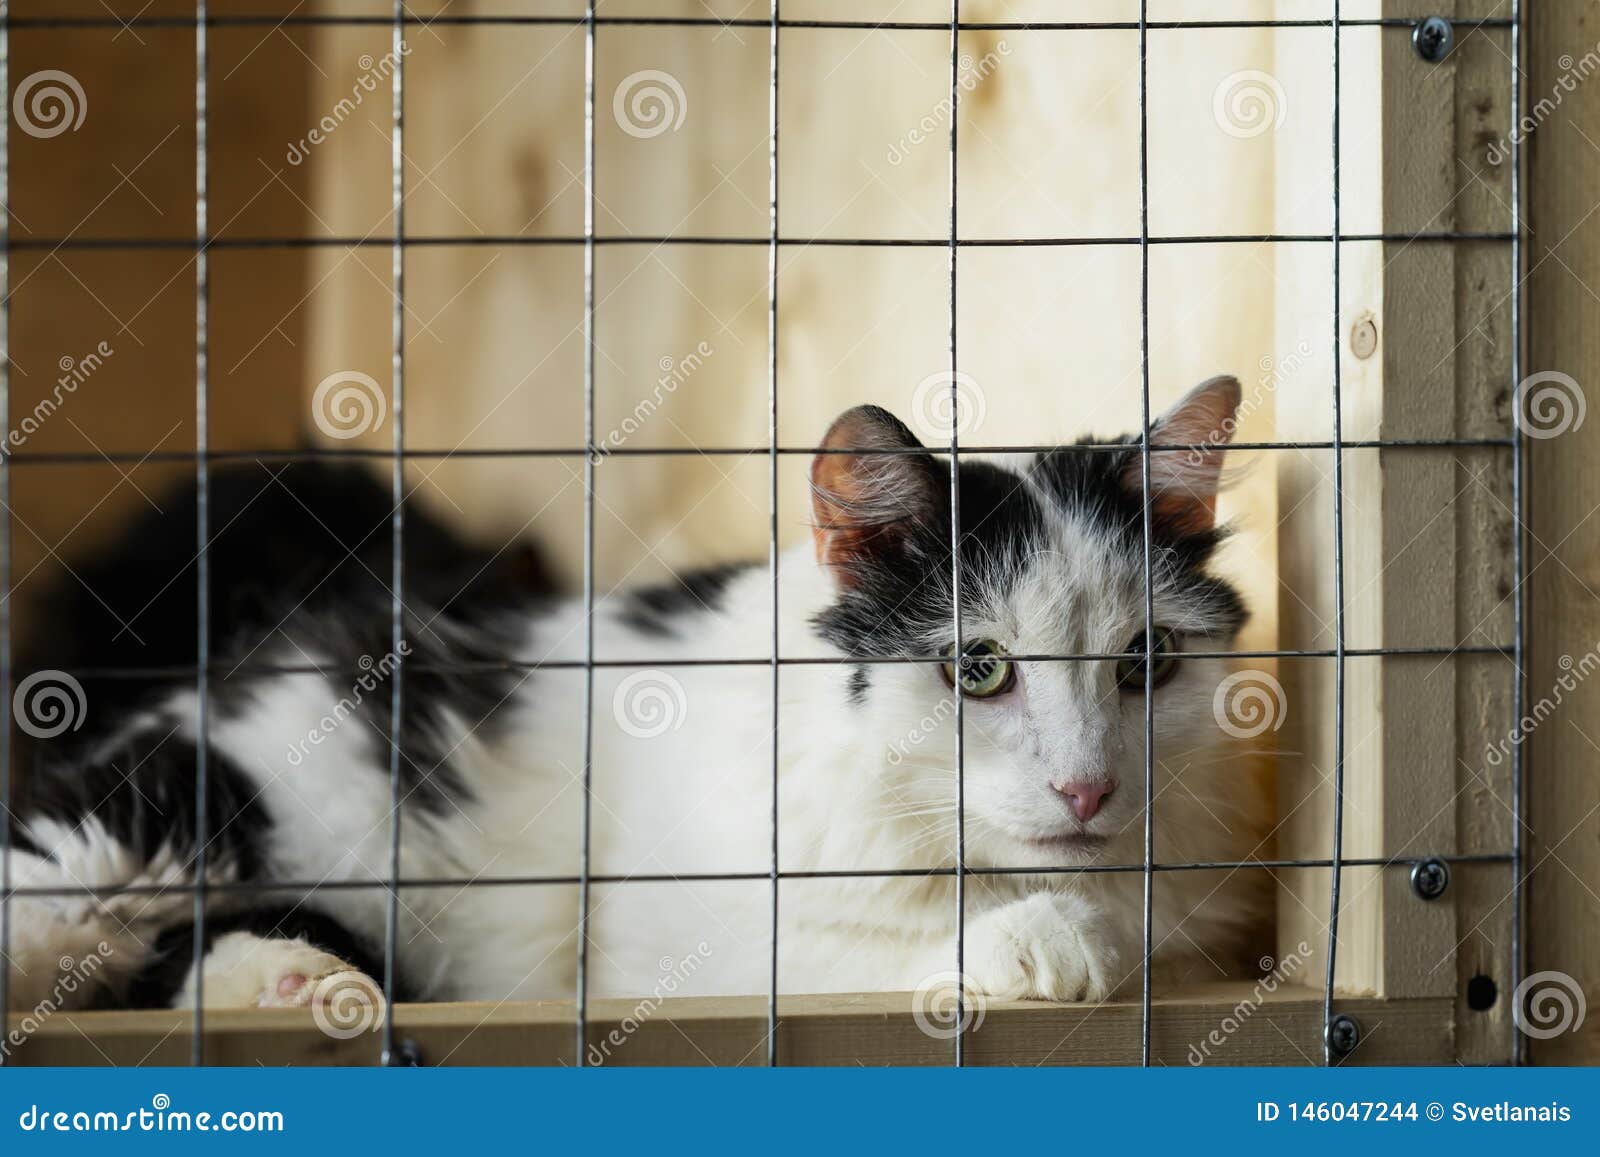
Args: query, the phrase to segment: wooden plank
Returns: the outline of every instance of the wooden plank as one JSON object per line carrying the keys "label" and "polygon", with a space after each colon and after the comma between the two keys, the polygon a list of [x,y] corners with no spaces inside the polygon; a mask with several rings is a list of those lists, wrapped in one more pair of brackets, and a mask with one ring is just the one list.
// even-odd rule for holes
{"label": "wooden plank", "polygon": [[[1345,870],[1337,983],[1342,992],[1457,999],[1461,1060],[1505,1060],[1510,1046],[1504,1007],[1482,1014],[1468,1009],[1461,994],[1472,975],[1506,976],[1509,956],[1503,868],[1459,872],[1445,902],[1424,903],[1411,892],[1407,859],[1421,854],[1507,851],[1510,838],[1505,773],[1484,760],[1488,742],[1510,724],[1509,667],[1493,656],[1355,658],[1347,662],[1345,855],[1393,858],[1395,868]],[[1504,436],[1509,427],[1505,385],[1509,368],[1509,253],[1503,242],[1346,244],[1341,279],[1340,345],[1343,434],[1347,440]],[[1345,453],[1345,642],[1353,648],[1503,644],[1510,639],[1510,454],[1494,450],[1399,449]],[[1488,126],[1508,124],[1504,33],[1466,33],[1449,59],[1432,65],[1418,59],[1403,28],[1348,34],[1343,98],[1344,228],[1391,231],[1505,230],[1508,177],[1485,160]],[[1283,647],[1332,646],[1331,464],[1325,455],[1284,456],[1280,507],[1293,511],[1280,537],[1282,581],[1297,597],[1285,599]],[[1282,854],[1320,858],[1329,854],[1334,732],[1332,663],[1286,664],[1292,732],[1283,745],[1304,754],[1284,762],[1287,810]],[[1279,916],[1279,948],[1301,940],[1319,946],[1327,909],[1327,872],[1289,873]],[[1279,437],[1326,438],[1331,382],[1279,412]],[[1378,155],[1377,181],[1363,167],[1372,151]],[[1385,15],[1414,15],[1401,3],[1389,3]]]}
{"label": "wooden plank", "polygon": [[[1322,1019],[1319,1001],[1302,988],[1283,986],[1271,994],[1247,982],[1204,986],[1184,996],[1153,1001],[1153,1062],[1160,1064],[1320,1064]],[[625,999],[592,1002],[589,1061],[622,1065],[764,1065],[765,996],[725,998],[669,998],[650,1010]],[[781,1000],[779,1061],[786,1065],[935,1065],[951,1063],[951,1041],[920,1029],[909,993],[785,997]],[[398,1038],[414,1042],[425,1065],[567,1065],[573,1061],[573,1006],[571,1001],[402,1005],[395,1012]],[[987,1006],[968,1035],[969,1064],[1121,1065],[1139,1062],[1140,1005],[1134,999],[1097,1006],[998,1001]],[[187,1063],[191,1013],[165,1011],[60,1013],[46,1019],[12,1054],[23,1065],[181,1065]],[[206,1015],[207,1062],[222,1065],[358,1065],[375,1063],[380,1046],[376,1031],[340,1041],[321,1034],[307,1010],[212,1010]],[[1363,1026],[1364,1038],[1349,1064],[1438,1064],[1452,1057],[1451,1003],[1447,1000],[1388,1001],[1352,1000],[1346,1008]]]}
{"label": "wooden plank", "polygon": [[[1463,437],[1505,437],[1511,430],[1511,247],[1505,243],[1463,242],[1452,244],[1456,343],[1450,360],[1455,379],[1455,431]],[[1512,457],[1504,450],[1458,453],[1455,546],[1455,640],[1468,645],[1499,645],[1512,640]],[[1452,658],[1455,683],[1455,849],[1464,854],[1509,852],[1512,826],[1509,762],[1488,755],[1511,727],[1513,665],[1502,657],[1478,655]],[[1501,231],[1510,228],[1511,172],[1493,143],[1503,138],[1510,123],[1510,33],[1486,31],[1464,36],[1455,51],[1454,212],[1458,230]],[[1508,864],[1456,866],[1449,895],[1456,921],[1455,949],[1456,1051],[1461,1063],[1505,1063],[1513,1050],[1509,999],[1498,999],[1486,1009],[1468,1004],[1469,986],[1479,977],[1504,990],[1510,973],[1511,875]]]}
{"label": "wooden plank", "polygon": [[[194,445],[194,261],[192,251],[59,249],[10,256],[12,433],[28,435],[7,453],[105,454],[184,451]],[[78,131],[45,137],[13,128],[10,137],[11,205],[17,237],[191,237],[194,229],[194,37],[180,29],[146,30],[140,39],[116,26],[96,29],[36,28],[11,39],[13,84],[42,69],[66,70],[85,88],[88,110]],[[306,336],[307,261],[303,251],[212,251],[210,439],[216,448],[298,445],[305,419],[298,381]],[[282,162],[282,144],[314,119],[301,78],[315,67],[301,58],[302,31],[287,29],[269,45],[238,30],[218,30],[212,40],[211,227],[235,234],[305,234],[308,170]],[[135,515],[194,469],[189,463],[149,463],[127,469],[102,462],[13,471],[14,623],[19,640],[48,629],[33,611],[41,590]],[[114,352],[66,394],[59,371],[105,348]],[[23,419],[54,403],[61,409],[42,422]]]}
{"label": "wooden plank", "polygon": [[[1594,286],[1600,286],[1600,218],[1594,214],[1594,190],[1600,187],[1600,152],[1593,147],[1594,127],[1600,120],[1600,85],[1572,82],[1571,64],[1594,50],[1600,3],[1586,2],[1525,4],[1528,20],[1526,112],[1537,115],[1538,126],[1528,140],[1527,372],[1556,371],[1568,374],[1587,392],[1591,411],[1600,378],[1600,327],[1595,326]],[[1532,731],[1524,747],[1527,766],[1528,970],[1566,973],[1587,993],[1588,1017],[1581,1030],[1529,1041],[1529,1057],[1538,1063],[1575,1064],[1600,1062],[1600,816],[1596,745],[1600,738],[1600,681],[1588,679],[1565,691],[1557,714]],[[1600,417],[1590,412],[1586,421],[1554,437],[1530,440],[1528,454],[1529,704],[1549,695],[1567,673],[1560,657],[1579,659],[1600,640],[1600,568],[1594,516],[1600,505]]]}

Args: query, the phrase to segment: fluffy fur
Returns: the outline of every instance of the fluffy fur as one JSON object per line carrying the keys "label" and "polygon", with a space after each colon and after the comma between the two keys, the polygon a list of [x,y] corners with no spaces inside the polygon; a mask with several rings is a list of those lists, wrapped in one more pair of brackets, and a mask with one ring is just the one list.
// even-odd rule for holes
{"label": "fluffy fur", "polygon": [[[777,629],[781,668],[776,753],[766,665],[671,665],[678,659],[766,660],[772,636],[772,579],[765,566],[730,567],[598,600],[593,626],[597,656],[637,664],[593,671],[591,994],[647,994],[672,972],[678,992],[762,992],[768,987],[772,784],[776,765],[782,870],[778,979],[783,992],[906,990],[955,965],[956,697],[934,661],[953,645],[949,467],[886,412],[863,406],[837,421],[813,467],[817,537],[779,556]],[[29,1008],[52,991],[60,958],[98,952],[98,1001],[127,1004],[193,1000],[191,896],[162,889],[194,882],[198,831],[206,832],[208,1003],[297,1003],[319,977],[375,967],[384,935],[391,835],[388,503],[384,491],[357,473],[303,464],[278,474],[218,475],[213,495],[212,684],[205,821],[197,824],[193,609],[192,498],[145,524],[59,597],[31,666],[87,669],[85,725],[40,745],[14,834],[10,880],[29,893],[12,900],[12,1006]],[[398,991],[429,1000],[573,997],[582,835],[586,627],[581,600],[552,596],[537,558],[476,551],[416,510],[407,514],[401,871]],[[992,995],[1101,1000],[1139,982],[1143,873],[1076,870],[1143,863],[1145,700],[1110,660],[1016,662],[1014,685],[993,699],[964,698],[967,983]],[[961,462],[961,621],[964,640],[990,640],[1014,656],[1144,650],[1143,466],[1133,445],[1128,450],[1064,449],[1033,459]],[[1223,862],[1262,854],[1262,789],[1211,713],[1222,662],[1187,659],[1155,693],[1157,860]],[[1151,454],[1154,620],[1185,650],[1225,648],[1245,616],[1237,594],[1205,569],[1218,539],[1211,515],[1221,448]],[[1226,969],[1263,915],[1252,872],[1159,872],[1153,886],[1157,964]],[[1220,441],[1238,386],[1222,378],[1198,388],[1156,427],[1167,442]],[[271,881],[293,885],[256,898],[235,885]],[[1073,787],[1099,801],[1084,819]]]}

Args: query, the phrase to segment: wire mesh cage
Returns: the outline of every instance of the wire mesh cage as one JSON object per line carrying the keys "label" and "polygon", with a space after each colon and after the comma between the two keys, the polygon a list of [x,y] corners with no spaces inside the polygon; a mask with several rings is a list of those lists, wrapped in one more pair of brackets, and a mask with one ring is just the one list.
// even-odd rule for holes
{"label": "wire mesh cage", "polygon": [[[382,905],[381,983],[383,1005],[399,1010],[409,941],[429,930],[407,899],[426,893],[451,898],[475,890],[570,890],[575,904],[570,947],[575,957],[575,989],[557,1020],[573,1042],[561,1058],[577,1065],[604,1063],[610,1054],[595,1051],[596,1033],[612,1027],[609,1012],[598,1027],[590,1014],[597,998],[594,976],[608,965],[589,922],[602,890],[723,883],[759,892],[761,943],[741,943],[739,951],[759,962],[765,1005],[753,1055],[769,1064],[801,1063],[805,1056],[785,1026],[792,989],[783,982],[781,940],[793,930],[785,923],[784,900],[811,881],[938,880],[948,884],[952,936],[947,969],[959,979],[969,973],[970,891],[987,880],[1058,877],[1136,880],[1141,904],[1128,1059],[1149,1065],[1190,1051],[1162,1046],[1156,961],[1164,939],[1156,915],[1163,880],[1190,873],[1219,881],[1259,875],[1279,891],[1271,903],[1284,915],[1274,951],[1281,957],[1287,928],[1314,928],[1320,935],[1309,980],[1317,1003],[1319,1053],[1307,1062],[1337,1063],[1356,1051],[1364,1036],[1359,1018],[1352,1014],[1351,997],[1385,995],[1383,983],[1348,978],[1344,956],[1352,935],[1340,917],[1353,911],[1345,886],[1359,872],[1362,889],[1384,893],[1392,880],[1424,901],[1438,898],[1455,872],[1498,872],[1508,922],[1501,987],[1519,992],[1524,975],[1523,751],[1519,741],[1504,747],[1504,783],[1491,792],[1505,809],[1499,837],[1428,842],[1438,828],[1372,841],[1347,854],[1352,750],[1367,751],[1371,735],[1352,734],[1349,681],[1360,679],[1361,721],[1370,719],[1365,701],[1387,678],[1412,684],[1412,699],[1396,695],[1397,711],[1429,705],[1443,715],[1457,711],[1483,685],[1495,688],[1484,702],[1507,708],[1507,718],[1480,721],[1481,729],[1515,735],[1524,712],[1525,578],[1521,528],[1524,435],[1510,400],[1524,378],[1521,355],[1522,196],[1520,138],[1509,134],[1501,179],[1507,183],[1498,228],[1458,227],[1444,205],[1417,205],[1414,212],[1370,214],[1371,192],[1349,173],[1350,149],[1370,149],[1372,142],[1353,137],[1348,108],[1354,57],[1357,83],[1371,81],[1374,59],[1423,75],[1476,37],[1493,48],[1502,81],[1494,99],[1508,121],[1519,123],[1521,18],[1516,0],[1449,20],[1340,1],[1295,5],[1238,5],[1241,14],[1189,18],[1180,7],[1144,0],[1067,13],[1064,5],[941,4],[939,18],[818,14],[825,5],[782,4],[775,0],[758,12],[680,12],[677,6],[600,3],[506,5],[504,10],[461,11],[447,4],[434,12],[397,0],[391,10],[303,11],[299,6],[274,14],[197,2],[180,13],[59,13],[0,1],[0,80],[22,109],[25,82],[11,64],[26,37],[85,37],[91,34],[192,38],[193,223],[164,221],[149,235],[113,235],[93,229],[38,232],[9,217],[0,278],[6,289],[0,323],[7,350],[19,344],[14,314],[24,285],[52,262],[69,263],[77,254],[158,264],[164,291],[192,290],[193,389],[183,394],[193,446],[154,443],[102,452],[98,445],[69,451],[18,447],[0,457],[0,504],[16,507],[30,471],[109,465],[121,479],[152,465],[193,475],[192,557],[173,560],[175,570],[193,568],[192,663],[57,671],[92,689],[116,680],[160,681],[193,694],[193,855],[182,879],[55,888],[18,883],[12,870],[20,845],[15,825],[4,826],[0,953],[10,960],[21,902],[76,894],[100,905],[113,896],[183,897],[190,929],[188,1017],[182,1024],[194,1065],[215,1061],[216,1013],[205,999],[207,931],[219,904],[241,895],[314,897],[332,892],[365,892]],[[924,865],[793,866],[783,833],[786,693],[799,694],[808,670],[859,671],[864,684],[875,667],[920,666],[932,670],[968,663],[963,596],[975,526],[963,512],[962,461],[1069,453],[1077,459],[1134,454],[1139,500],[1142,626],[1126,648],[1071,648],[1007,656],[1012,663],[1070,666],[1131,664],[1142,684],[1140,779],[1120,789],[1140,797],[1136,826],[1142,855],[1130,861],[969,863],[968,741],[972,691],[962,673],[948,678],[953,746],[944,758],[954,770],[953,845],[947,859]],[[1302,359],[1320,359],[1326,378],[1325,405],[1318,413],[1300,397],[1292,419],[1246,425],[1228,448],[1272,462],[1291,457],[1316,477],[1300,490],[1278,490],[1278,550],[1293,537],[1305,571],[1266,579],[1299,604],[1234,646],[1186,649],[1186,662],[1224,674],[1244,665],[1281,673],[1319,723],[1301,738],[1327,755],[1299,786],[1280,786],[1278,828],[1290,852],[1281,856],[1261,848],[1239,858],[1198,859],[1169,853],[1156,803],[1165,789],[1156,694],[1164,630],[1156,608],[1162,569],[1170,564],[1158,534],[1154,480],[1162,461],[1218,452],[1218,439],[1202,434],[1169,441],[1161,433],[1159,403],[1153,406],[1152,319],[1202,252],[1223,263],[1227,255],[1295,252],[1308,299],[1295,307],[1316,321]],[[217,883],[208,871],[221,824],[211,735],[219,722],[219,685],[240,673],[318,676],[311,661],[217,654],[215,624],[225,592],[213,578],[213,545],[226,526],[219,526],[213,505],[217,471],[244,462],[270,470],[314,459],[362,462],[383,472],[389,501],[380,524],[369,529],[387,538],[388,571],[369,576],[387,592],[387,632],[374,651],[386,652],[382,677],[371,689],[385,727],[384,765],[388,770],[383,862],[347,879],[250,879]],[[580,789],[561,820],[577,827],[577,855],[570,866],[539,873],[411,871],[404,855],[418,812],[405,722],[438,684],[476,670],[506,672],[518,688],[532,676],[548,674],[572,681],[582,737],[573,749],[572,781]],[[785,644],[780,539],[797,525],[785,505],[810,501],[812,480],[793,478],[794,472],[829,458],[878,460],[937,454],[944,490],[948,570],[936,581],[949,592],[948,648],[817,654]],[[764,803],[760,816],[747,817],[762,833],[765,862],[722,872],[622,863],[598,846],[596,833],[620,824],[599,790],[612,772],[595,723],[630,672],[661,671],[688,680],[698,670],[717,670],[749,686],[760,680],[765,705],[765,744],[754,753],[739,753],[740,774],[759,776]],[[580,614],[564,646],[484,655],[476,668],[470,658],[413,654],[418,553],[429,549],[431,531],[411,522],[419,471],[432,478],[447,463],[453,468],[494,470],[503,465],[540,460],[573,485],[566,527],[577,525],[568,551]],[[363,374],[366,405],[378,407],[379,421],[366,421],[353,442],[343,432],[299,445],[290,428],[282,445],[251,444],[249,422],[217,439],[211,417],[220,390],[217,360],[219,274],[248,283],[235,257],[285,254],[310,262],[337,253],[339,264],[357,255],[381,300],[387,329],[388,386]],[[749,651],[679,655],[608,653],[609,643],[597,635],[597,607],[612,597],[603,587],[627,569],[628,515],[652,501],[651,488],[682,483],[687,476],[650,474],[652,464],[670,458],[698,466],[709,463],[721,480],[738,471],[746,493],[744,519],[766,543],[760,647]],[[997,295],[1013,270],[1104,254],[1127,273],[1115,306],[1128,307],[1120,339],[1134,386],[1119,398],[1134,421],[1133,441],[1092,438],[1063,449],[1058,439],[985,440],[974,435],[973,408],[1015,406],[1017,427],[1045,429],[1055,418],[1029,421],[1028,401],[974,389],[970,350],[1004,368],[1006,339],[979,330],[963,312],[969,277]],[[382,58],[363,53],[363,86],[333,120],[295,112],[321,128],[289,143],[288,165],[322,142],[387,154],[387,199],[364,230],[346,230],[344,215],[329,222],[307,205],[319,228],[305,232],[239,232],[237,220],[251,221],[247,199],[229,191],[225,219],[217,208],[223,124],[231,134],[243,130],[218,97],[255,48],[273,36],[347,35]],[[1132,162],[1138,199],[1100,209],[1092,189],[1083,199],[1097,208],[1082,217],[1059,213],[1066,229],[1015,232],[996,225],[999,213],[979,166],[1003,158],[1009,145],[975,129],[963,114],[969,103],[989,99],[984,89],[995,55],[1047,51],[1082,38],[1119,38],[1129,99],[1120,115],[1125,160]],[[1278,214],[1285,230],[1209,228],[1205,211],[1185,212],[1187,182],[1203,182],[1203,175],[1153,172],[1153,147],[1166,148],[1183,131],[1160,123],[1173,109],[1195,103],[1174,79],[1182,53],[1204,56],[1226,52],[1214,38],[1235,33],[1296,37],[1294,64],[1316,60],[1329,86],[1326,108],[1297,119],[1291,162],[1319,155],[1318,168],[1293,188],[1316,185],[1316,205]],[[799,402],[810,383],[797,379],[786,361],[784,311],[791,284],[799,298],[826,293],[843,278],[823,266],[802,277],[801,263],[834,250],[918,262],[897,284],[914,285],[913,311],[937,300],[937,314],[915,322],[941,340],[940,359],[933,374],[922,377],[918,407],[944,424],[925,431],[927,446],[814,445]],[[537,215],[550,211],[554,225],[470,231],[441,227],[458,205],[436,177],[467,136],[446,148],[439,164],[424,169],[414,158],[413,134],[447,140],[455,130],[440,85],[418,86],[419,59],[426,51],[456,61],[452,68],[475,69],[487,42],[475,38],[555,37],[533,70],[557,67],[556,81],[581,100],[581,135],[564,129],[553,188]],[[468,437],[429,442],[448,429],[437,420],[439,407],[453,405],[452,384],[439,379],[437,359],[420,376],[413,366],[412,342],[437,319],[415,309],[419,298],[442,313],[467,287],[443,286],[448,280],[430,263],[441,251],[492,251],[492,261],[559,261],[544,282],[568,287],[567,299],[549,306],[559,319],[551,324],[577,334],[576,355],[561,366],[578,370],[549,422],[522,426],[475,414]],[[1419,252],[1472,254],[1473,270],[1489,269],[1503,279],[1487,293],[1495,302],[1488,324],[1497,329],[1493,373],[1500,375],[1501,406],[1487,421],[1433,422],[1436,415],[1380,410],[1377,421],[1345,389],[1352,358],[1363,360],[1411,337],[1386,331],[1381,346],[1370,314],[1352,323],[1353,282],[1367,283],[1375,262],[1384,271],[1405,266]],[[887,164],[897,167],[913,154],[944,174],[938,187],[918,187],[945,228],[922,231],[923,211],[904,206],[909,225],[875,235],[844,235],[832,226],[835,216],[851,220],[845,206],[830,216],[808,205],[794,215],[807,227],[791,227],[788,205],[806,201],[818,122],[789,102],[826,102],[830,98],[854,112],[874,99],[870,90],[837,82],[844,95],[828,93],[854,49],[829,49],[837,56],[826,75],[791,69],[789,47],[807,37],[875,37],[891,55],[913,39],[925,49],[936,41],[940,67],[936,100],[926,120],[889,142]],[[731,166],[758,165],[766,196],[753,204],[715,204],[715,219],[765,223],[745,231],[720,229],[691,210],[684,223],[651,217],[626,159],[606,162],[606,144],[625,148],[673,131],[685,108],[681,79],[666,70],[640,70],[614,83],[618,71],[605,60],[614,43],[630,65],[655,38],[738,36],[745,63],[728,66],[761,73],[765,105],[760,138],[735,146],[748,153]],[[654,305],[620,295],[631,273],[607,284],[607,251],[648,251],[662,258],[673,291],[717,293],[720,274],[739,262],[760,297],[736,308],[754,312],[764,340],[757,356],[765,381],[743,383],[738,402],[747,426],[758,426],[765,437],[702,444],[699,430],[679,430],[680,444],[635,444],[629,420],[655,413],[664,394],[673,394],[711,358],[720,333],[641,375],[638,366],[617,364],[600,339],[602,328],[638,326]],[[1376,556],[1349,550],[1353,462],[1364,505],[1375,493],[1365,481],[1382,475],[1390,488],[1354,514],[1357,520],[1397,509],[1395,527],[1415,527],[1418,553],[1441,548],[1428,533],[1439,511],[1420,507],[1441,499],[1454,512],[1458,468],[1512,529],[1502,568],[1509,588],[1487,599],[1487,614],[1465,599],[1447,639],[1387,630],[1388,620],[1353,610],[1412,543],[1383,539]],[[1225,139],[1257,137],[1261,117],[1282,122],[1282,83],[1250,69],[1230,73],[1254,85],[1242,114],[1221,85],[1200,94],[1202,117],[1217,116]],[[972,1060],[982,1018],[973,1018],[972,1001],[985,999],[959,980],[941,1014],[951,1030],[934,1035],[943,1060],[960,1065]],[[39,148],[50,139],[23,128],[21,110],[0,129],[0,192],[10,194],[23,165],[48,164]],[[372,1063],[406,1063],[417,1047],[409,1041],[404,1015],[383,1015],[365,1057]],[[0,694],[7,702],[37,673],[12,663],[12,599],[0,602]],[[1377,812],[1435,806],[1418,802],[1405,786],[1405,768],[1391,768]],[[33,574],[18,579],[12,515],[0,537],[0,582],[10,592]],[[0,360],[0,403],[13,430],[28,407],[14,403],[17,365]],[[1412,493],[1404,462],[1446,462],[1443,494],[1419,484]],[[707,88],[710,98],[698,111],[712,140],[737,93]],[[626,395],[606,397],[608,383],[657,375],[653,404]],[[10,809],[17,780],[27,778],[8,743],[0,764],[0,795]],[[1507,1022],[1498,1027],[1497,1058],[1511,1064],[1523,1060],[1523,1037]],[[677,254],[707,252],[705,280],[666,266]],[[525,340],[524,318],[491,316],[487,323],[513,345]],[[360,130],[343,127],[359,104],[379,132],[357,144],[344,143]],[[1403,399],[1414,362],[1396,353],[1388,388]],[[1465,658],[1486,661],[1443,690],[1434,675]],[[1433,559],[1439,583],[1453,583],[1458,558]],[[1282,359],[1262,359],[1270,393],[1282,380]],[[1078,276],[1096,293],[1092,270],[1061,265],[1064,281]],[[0,1005],[11,1008],[8,987],[18,982],[9,970],[0,971]],[[615,511],[605,497],[610,471],[617,493],[632,496]],[[626,83],[650,71],[642,82],[650,91],[641,105]],[[910,316],[882,316],[874,324],[906,330]],[[1415,357],[1442,362],[1455,352],[1427,348]],[[1402,138],[1405,124],[1383,120],[1384,137]],[[277,387],[292,394],[299,413],[305,400],[298,382]],[[1383,734],[1404,731],[1412,721],[1386,718]],[[240,34],[238,45],[229,42],[222,78],[218,42]],[[530,352],[541,367],[561,342]],[[1385,933],[1361,929],[1362,953]],[[350,385],[350,374],[317,387],[322,392]],[[1370,801],[1365,778],[1359,790],[1363,824]],[[470,490],[481,501],[497,484],[478,483]],[[1278,268],[1252,257],[1282,289]],[[253,175],[269,186],[289,169]],[[1420,409],[1442,395],[1419,389]],[[1249,110],[1248,101],[1266,93],[1266,109]],[[523,519],[525,506],[511,504],[510,524]],[[42,623],[35,630],[69,630],[73,624]],[[1009,1058],[980,1050],[982,1063]],[[1462,576],[1463,585],[1482,579],[1483,570]],[[1294,621],[1318,624],[1304,631],[1290,628]],[[628,530],[647,555],[652,545]],[[1077,335],[1053,346],[1056,357]],[[560,51],[567,64],[545,64]],[[232,378],[240,366],[229,364],[223,378]],[[1352,278],[1346,263],[1356,260],[1359,272]],[[968,197],[977,196],[977,211],[968,211]],[[470,156],[461,165],[472,182]]]}

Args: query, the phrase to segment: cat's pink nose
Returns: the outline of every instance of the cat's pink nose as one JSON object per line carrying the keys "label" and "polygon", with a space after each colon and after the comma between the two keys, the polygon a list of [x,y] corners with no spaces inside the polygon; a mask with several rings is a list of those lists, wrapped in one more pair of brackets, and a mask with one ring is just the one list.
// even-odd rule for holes
{"label": "cat's pink nose", "polygon": [[1071,781],[1058,784],[1053,783],[1052,787],[1067,800],[1077,818],[1084,823],[1090,820],[1099,810],[1103,802],[1113,791],[1116,784],[1104,781]]}

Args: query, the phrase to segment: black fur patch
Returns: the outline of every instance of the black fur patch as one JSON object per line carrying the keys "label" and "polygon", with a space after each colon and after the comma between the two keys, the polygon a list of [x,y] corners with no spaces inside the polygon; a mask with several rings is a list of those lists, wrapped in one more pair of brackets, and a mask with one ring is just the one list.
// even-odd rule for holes
{"label": "black fur patch", "polygon": [[[42,763],[25,784],[17,813],[27,820],[39,817],[55,820],[73,830],[92,816],[115,840],[148,861],[164,847],[170,847],[184,866],[192,862],[200,845],[196,802],[197,752],[194,744],[163,727],[142,731],[88,759],[77,759],[65,764]],[[263,843],[271,821],[258,801],[252,781],[228,758],[213,750],[208,759],[205,821],[207,868],[228,864],[242,879],[257,876],[263,865]],[[50,848],[34,849],[48,856]]]}
{"label": "black fur patch", "polygon": [[620,617],[628,625],[642,632],[660,637],[679,636],[683,616],[719,607],[724,592],[732,579],[752,568],[750,564],[724,564],[676,575],[671,581],[655,586],[638,589],[623,596]]}
{"label": "black fur patch", "polygon": [[[923,654],[927,638],[948,635],[953,627],[948,460],[903,455],[899,469],[925,471],[920,491],[931,498],[931,512],[896,525],[892,552],[867,567],[813,623],[820,636],[851,655],[892,656]],[[963,613],[979,611],[977,593],[1020,571],[1024,559],[1038,548],[1047,533],[1046,515],[1033,490],[1014,473],[983,462],[962,462],[959,472]],[[1036,458],[1032,477],[1060,506],[1101,526],[1110,544],[1136,559],[1143,559],[1143,505],[1139,495],[1124,488],[1121,478],[1138,451],[1102,451],[1065,447]],[[1230,633],[1243,623],[1247,612],[1235,588],[1203,572],[1224,533],[1181,534],[1159,520],[1152,525],[1152,547],[1166,556],[1164,566],[1176,571],[1190,596]]]}
{"label": "black fur patch", "polygon": [[[842,593],[838,601],[815,617],[814,624],[822,637],[853,656],[893,656],[919,654],[926,648],[920,641],[932,632],[952,630],[952,583],[947,464],[930,457],[929,493],[936,495],[933,517],[900,526],[896,553]],[[1043,514],[1015,475],[984,462],[965,462],[959,471],[963,533],[961,540],[964,602],[976,609],[974,592],[982,578],[995,573],[1018,549],[1038,539],[1044,529]]]}
{"label": "black fur patch", "polygon": [[[239,911],[206,916],[204,942],[207,953],[218,938],[235,931],[249,932],[266,939],[301,938],[383,983],[383,958],[379,946],[369,944],[332,917],[302,905],[266,905]],[[192,969],[194,949],[194,925],[186,924],[166,929],[152,946],[150,958],[131,984],[125,1008],[170,1008]],[[416,999],[401,977],[392,998],[397,1002]]]}
{"label": "black fur patch", "polygon": [[[1101,527],[1131,555],[1143,561],[1143,502],[1141,496],[1126,489],[1121,483],[1124,472],[1138,463],[1137,439],[1129,438],[1129,452],[1092,451],[1066,447],[1038,456],[1033,474],[1066,508],[1078,512]],[[1165,564],[1180,575],[1188,597],[1204,608],[1203,613],[1223,624],[1222,634],[1230,635],[1245,623],[1248,613],[1239,592],[1228,583],[1203,572],[1226,535],[1225,528],[1213,528],[1197,534],[1181,532],[1157,516],[1151,524],[1152,551],[1161,553]]]}
{"label": "black fur patch", "polygon": [[[328,684],[330,710],[391,652],[392,504],[389,489],[363,468],[308,461],[215,471],[209,486],[210,649],[213,663],[222,669],[209,681],[211,710],[226,719],[246,706],[259,680],[285,676],[228,672],[236,665],[274,661],[302,664],[315,655]],[[43,601],[39,630],[19,660],[20,676],[50,667],[80,672],[88,706],[83,727],[50,742],[45,762],[66,764],[124,726],[131,713],[154,706],[181,686],[193,686],[197,646],[196,490],[192,483],[131,522],[122,540],[100,556],[78,562]],[[402,787],[421,807],[443,809],[446,795],[465,790],[445,759],[444,714],[492,733],[496,710],[522,675],[504,666],[513,636],[508,629],[552,590],[547,570],[531,546],[497,552],[470,546],[413,502],[406,504],[403,635],[410,647],[404,684]],[[386,766],[391,694],[386,685],[362,696],[359,710],[369,722],[376,764]],[[474,670],[437,672],[427,666],[475,664]],[[175,668],[172,674],[152,674],[148,668]]]}

